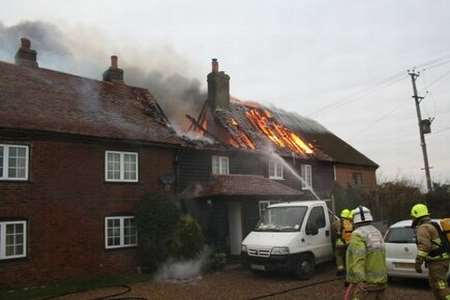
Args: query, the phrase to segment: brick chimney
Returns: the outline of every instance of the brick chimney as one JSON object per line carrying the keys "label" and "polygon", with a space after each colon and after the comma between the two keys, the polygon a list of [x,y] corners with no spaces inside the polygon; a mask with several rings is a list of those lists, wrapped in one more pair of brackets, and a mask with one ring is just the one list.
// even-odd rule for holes
{"label": "brick chimney", "polygon": [[230,78],[227,74],[222,71],[219,71],[219,65],[217,59],[213,57],[212,62],[212,71],[207,75],[208,89],[208,101],[211,106],[213,110],[222,109],[228,109],[230,101],[230,95],[229,82]]}
{"label": "brick chimney", "polygon": [[21,38],[21,45],[17,52],[15,56],[15,63],[18,65],[30,67],[38,67],[37,58],[37,53],[35,50],[31,49],[31,43],[29,39],[25,38]]}
{"label": "brick chimney", "polygon": [[112,56],[111,57],[111,65],[103,74],[103,79],[104,81],[117,82],[123,82],[123,70],[119,68],[118,67],[118,57],[114,55]]}

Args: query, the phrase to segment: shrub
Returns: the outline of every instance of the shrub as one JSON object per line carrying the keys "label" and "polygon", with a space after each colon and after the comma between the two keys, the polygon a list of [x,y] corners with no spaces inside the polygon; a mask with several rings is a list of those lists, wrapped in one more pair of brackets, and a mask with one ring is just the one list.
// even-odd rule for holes
{"label": "shrub", "polygon": [[136,218],[138,230],[139,248],[139,256],[143,272],[153,272],[158,268],[159,264],[165,261],[169,255],[169,246],[176,228],[180,216],[180,212],[176,205],[168,196],[161,194],[146,194],[137,206]]}
{"label": "shrub", "polygon": [[170,255],[177,259],[191,259],[195,257],[200,253],[204,246],[204,237],[200,226],[196,220],[189,215],[186,215],[180,219],[176,227],[173,239],[170,245]]}

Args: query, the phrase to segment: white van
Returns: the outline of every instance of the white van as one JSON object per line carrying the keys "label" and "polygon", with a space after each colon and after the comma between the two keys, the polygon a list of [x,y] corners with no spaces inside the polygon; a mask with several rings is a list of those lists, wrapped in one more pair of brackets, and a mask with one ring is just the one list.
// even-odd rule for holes
{"label": "white van", "polygon": [[333,249],[331,235],[330,217],[325,201],[297,201],[271,205],[266,209],[256,227],[242,242],[241,256],[244,265],[253,271],[272,271],[279,270],[291,272],[301,279],[308,279],[313,275],[316,264],[328,261],[333,259]]}

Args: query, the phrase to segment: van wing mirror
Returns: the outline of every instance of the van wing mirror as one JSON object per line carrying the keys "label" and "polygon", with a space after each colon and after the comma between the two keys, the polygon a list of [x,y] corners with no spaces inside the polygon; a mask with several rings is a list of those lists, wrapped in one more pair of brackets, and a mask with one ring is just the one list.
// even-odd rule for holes
{"label": "van wing mirror", "polygon": [[318,227],[314,224],[309,224],[306,226],[305,233],[308,235],[316,235],[320,232],[319,231]]}

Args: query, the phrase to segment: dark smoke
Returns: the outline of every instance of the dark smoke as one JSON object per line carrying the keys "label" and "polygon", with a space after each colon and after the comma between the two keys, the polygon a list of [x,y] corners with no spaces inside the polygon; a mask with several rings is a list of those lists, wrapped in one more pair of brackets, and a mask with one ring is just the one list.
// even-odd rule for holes
{"label": "dark smoke", "polygon": [[[109,40],[94,31],[72,30],[55,26],[54,24],[38,21],[27,21],[11,26],[5,26],[0,21],[0,60],[12,62],[19,45],[21,36],[31,39],[32,46],[38,53],[38,62],[41,67],[62,71],[92,78],[101,79],[102,74],[109,66],[109,56],[113,54],[114,42]],[[119,57],[119,66],[124,69],[126,83],[130,85],[148,88],[158,101],[176,129],[185,128],[187,124],[186,114],[197,115],[206,97],[206,93],[201,87],[201,82],[197,79],[182,75],[186,59],[173,52],[165,55],[166,51],[146,51],[149,49],[143,49],[138,53],[130,46],[127,51],[127,45],[120,45],[121,50]],[[162,47],[155,44],[149,41],[153,48]],[[181,62],[178,70],[172,66],[177,66],[177,61]],[[142,59],[150,56],[152,60]]]}

